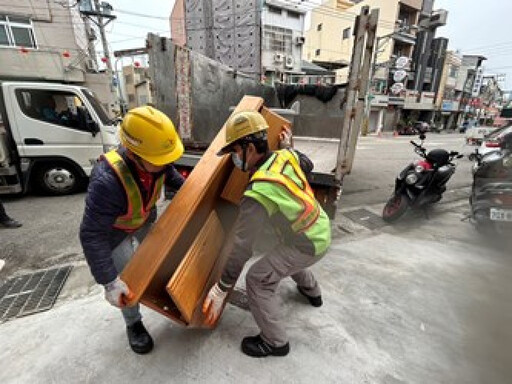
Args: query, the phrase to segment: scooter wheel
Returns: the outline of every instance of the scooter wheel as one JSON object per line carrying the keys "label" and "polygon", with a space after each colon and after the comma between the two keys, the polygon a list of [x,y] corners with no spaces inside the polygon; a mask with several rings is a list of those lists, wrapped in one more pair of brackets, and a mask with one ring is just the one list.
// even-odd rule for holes
{"label": "scooter wheel", "polygon": [[409,199],[406,195],[402,194],[394,194],[388,201],[385,206],[383,210],[382,216],[383,220],[389,223],[395,222],[403,216],[407,210],[409,206]]}

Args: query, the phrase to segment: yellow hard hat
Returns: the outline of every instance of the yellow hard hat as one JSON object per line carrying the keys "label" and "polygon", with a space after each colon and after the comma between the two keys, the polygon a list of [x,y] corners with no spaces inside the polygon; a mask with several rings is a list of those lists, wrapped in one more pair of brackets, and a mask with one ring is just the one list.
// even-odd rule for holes
{"label": "yellow hard hat", "polygon": [[154,165],[159,166],[168,164],[173,162],[180,158],[184,152],[184,148],[172,122],[164,113],[152,107],[145,106],[132,109],[125,116],[121,124],[120,136],[121,142],[125,147],[143,159]]}
{"label": "yellow hard hat", "polygon": [[227,121],[225,130],[226,138],[225,144],[217,154],[220,156],[225,154],[231,151],[233,144],[244,137],[268,130],[268,124],[261,114],[255,111],[241,111],[233,114]]}

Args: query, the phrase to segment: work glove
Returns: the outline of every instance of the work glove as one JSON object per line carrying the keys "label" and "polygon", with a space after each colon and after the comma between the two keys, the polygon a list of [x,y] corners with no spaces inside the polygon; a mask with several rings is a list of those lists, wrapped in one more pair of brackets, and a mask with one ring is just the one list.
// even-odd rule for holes
{"label": "work glove", "polygon": [[213,325],[217,320],[219,316],[224,302],[227,296],[227,292],[221,289],[218,283],[212,287],[207,295],[203,304],[202,311],[206,318],[205,323],[209,325]]}
{"label": "work glove", "polygon": [[282,127],[282,130],[279,136],[279,149],[284,149],[289,148],[293,146],[292,135],[291,129],[286,125]]}
{"label": "work glove", "polygon": [[132,300],[134,294],[129,288],[123,280],[118,276],[116,279],[109,283],[104,285],[105,291],[105,299],[112,305],[119,308],[123,308],[127,305],[128,301]]}

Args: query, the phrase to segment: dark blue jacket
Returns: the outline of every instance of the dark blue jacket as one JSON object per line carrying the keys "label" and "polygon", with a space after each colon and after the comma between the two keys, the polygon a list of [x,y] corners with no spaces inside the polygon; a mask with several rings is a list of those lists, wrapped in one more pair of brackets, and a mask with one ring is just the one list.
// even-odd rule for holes
{"label": "dark blue jacket", "polygon": [[[97,283],[104,284],[111,282],[117,277],[118,273],[111,258],[112,250],[127,237],[127,233],[112,227],[118,217],[125,214],[128,206],[126,193],[117,175],[103,157],[95,167],[92,172],[85,203],[85,208],[80,230],[80,239],[84,253],[92,274]],[[165,185],[172,190],[177,191],[183,183],[184,179],[173,166],[169,164],[162,173],[166,173],[166,180]],[[135,181],[139,181],[134,163],[126,157],[124,149],[118,150],[134,176]],[[140,183],[138,184],[144,200],[147,201],[149,192],[144,189]],[[153,223],[156,219],[156,206],[148,220]]]}

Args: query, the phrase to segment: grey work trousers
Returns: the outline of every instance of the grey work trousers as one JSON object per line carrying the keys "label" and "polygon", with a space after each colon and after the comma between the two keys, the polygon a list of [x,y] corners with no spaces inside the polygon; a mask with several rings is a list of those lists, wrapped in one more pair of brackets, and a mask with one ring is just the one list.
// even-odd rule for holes
{"label": "grey work trousers", "polygon": [[279,284],[282,279],[289,276],[311,297],[321,296],[321,291],[313,274],[307,268],[320,260],[322,256],[313,256],[302,253],[296,249],[279,243],[273,250],[268,252],[259,260],[249,268],[246,277],[246,285],[249,307],[261,332],[261,337],[272,346],[279,347],[285,345],[288,341],[285,328],[280,318],[280,307],[275,294]]}
{"label": "grey work trousers", "polygon": [[[138,246],[146,236],[151,226],[150,222],[134,233],[127,236],[112,252],[112,258],[115,266],[119,275],[131,259]],[[142,319],[138,302],[135,306],[127,307],[121,309],[123,317],[127,326],[130,326]]]}

